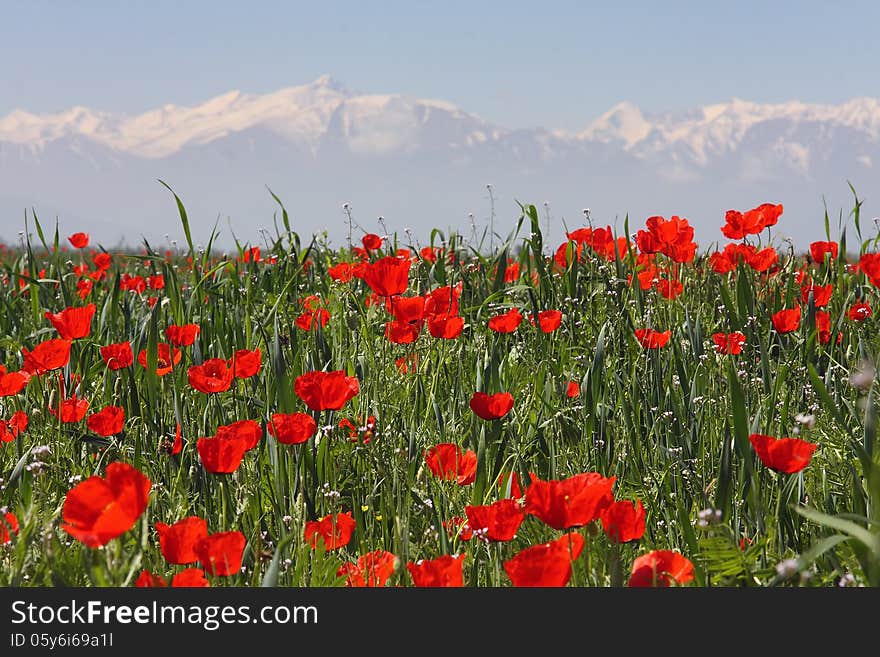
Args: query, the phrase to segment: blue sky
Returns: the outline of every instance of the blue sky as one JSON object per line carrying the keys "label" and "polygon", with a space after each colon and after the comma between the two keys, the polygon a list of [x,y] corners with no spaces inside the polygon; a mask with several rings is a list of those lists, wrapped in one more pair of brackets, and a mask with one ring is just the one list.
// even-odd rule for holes
{"label": "blue sky", "polygon": [[541,126],[578,129],[619,101],[628,100],[648,110],[674,110],[736,97],[762,102],[797,100],[834,103],[860,96],[878,96],[880,2],[850,2],[837,5],[827,2],[569,2],[427,2],[419,0],[375,2],[168,2],[164,0],[112,2],[31,0],[0,3],[5,20],[0,25],[0,116],[18,107],[39,113],[57,111],[77,104],[112,111],[139,112],[165,103],[194,104],[231,89],[260,93],[307,82],[327,72],[353,90],[374,93],[397,93],[445,99],[508,128]]}

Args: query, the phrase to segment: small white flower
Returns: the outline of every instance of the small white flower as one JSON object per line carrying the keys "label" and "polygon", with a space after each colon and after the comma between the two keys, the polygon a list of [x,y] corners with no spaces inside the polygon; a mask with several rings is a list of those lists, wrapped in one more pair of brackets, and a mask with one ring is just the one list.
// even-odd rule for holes
{"label": "small white flower", "polygon": [[777,574],[781,577],[786,579],[797,573],[799,569],[799,565],[797,559],[786,559],[777,564],[776,567]]}

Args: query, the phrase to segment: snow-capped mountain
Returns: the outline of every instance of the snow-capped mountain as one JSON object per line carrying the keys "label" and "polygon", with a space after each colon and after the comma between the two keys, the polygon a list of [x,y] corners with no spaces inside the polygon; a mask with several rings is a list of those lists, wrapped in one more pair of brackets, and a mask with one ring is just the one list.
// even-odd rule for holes
{"label": "snow-capped mountain", "polygon": [[206,224],[227,215],[237,236],[255,240],[257,226],[271,226],[272,203],[264,184],[288,201],[301,233],[325,230],[341,235],[340,204],[352,201],[357,220],[375,230],[375,216],[384,215],[393,230],[410,226],[417,235],[434,226],[467,229],[469,211],[478,223],[490,212],[485,185],[492,182],[499,216],[518,215],[515,200],[539,204],[549,199],[552,227],[561,235],[561,218],[575,226],[582,208],[590,205],[595,220],[609,223],[629,212],[632,228],[650,214],[677,214],[689,217],[704,240],[720,239],[717,227],[726,208],[750,206],[765,201],[783,202],[792,218],[783,230],[801,240],[820,236],[823,194],[831,200],[830,207],[849,207],[847,179],[869,200],[878,191],[876,166],[880,161],[880,100],[862,97],[839,105],[757,104],[736,99],[679,113],[650,114],[627,102],[620,103],[575,134],[559,130],[502,128],[446,102],[395,95],[360,95],[325,75],[311,83],[261,95],[232,91],[193,107],[169,105],[131,116],[78,107],[56,114],[38,116],[19,109],[0,119],[0,237],[8,238],[28,206],[58,214],[63,226],[96,230],[109,243],[178,232],[173,206],[154,178],[167,180]]}

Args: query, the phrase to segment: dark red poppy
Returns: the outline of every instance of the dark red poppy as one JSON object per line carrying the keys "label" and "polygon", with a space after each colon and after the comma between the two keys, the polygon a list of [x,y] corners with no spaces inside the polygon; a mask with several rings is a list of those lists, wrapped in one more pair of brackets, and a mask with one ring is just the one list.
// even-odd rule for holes
{"label": "dark red poppy", "polygon": [[172,325],[166,327],[165,334],[170,344],[179,347],[193,345],[200,332],[200,326],[196,324]]}
{"label": "dark red poppy", "polygon": [[188,368],[187,374],[189,385],[196,390],[208,394],[223,392],[229,390],[234,378],[234,370],[230,368],[228,361],[220,358],[212,358],[205,361],[200,365],[194,365]]}
{"label": "dark red poppy", "polygon": [[407,567],[415,587],[463,587],[463,564],[466,554],[456,556],[444,555],[432,560],[420,560],[416,562],[408,562]]}
{"label": "dark red poppy", "polygon": [[428,320],[428,329],[430,333],[434,338],[447,339],[456,339],[461,335],[464,324],[464,319],[458,316],[440,315],[431,315]]}
{"label": "dark red poppy", "polygon": [[87,247],[89,244],[90,239],[88,234],[83,232],[76,232],[67,238],[70,243],[74,248],[81,249]]}
{"label": "dark red poppy", "polygon": [[315,421],[309,414],[301,413],[286,414],[282,413],[273,413],[268,426],[268,431],[282,444],[300,444],[305,442],[316,433],[317,426]]}
{"label": "dark red poppy", "polygon": [[263,432],[259,423],[253,420],[245,419],[233,423],[228,425],[219,425],[215,434],[215,438],[222,439],[238,439],[243,440],[246,446],[246,450],[251,450],[258,446],[259,442],[262,437]]}
{"label": "dark red poppy", "polygon": [[196,442],[196,447],[205,470],[215,474],[228,474],[234,472],[239,466],[248,448],[249,443],[246,438],[226,436],[228,437],[201,437]]}
{"label": "dark red poppy", "polygon": [[[179,349],[166,343],[158,343],[157,348],[156,375],[163,376],[171,372],[174,366],[180,362],[181,357],[181,353]],[[147,367],[147,354],[146,349],[142,349],[139,353],[137,359],[140,365],[145,368]]]}
{"label": "dark red poppy", "polygon": [[354,277],[352,265],[348,263],[339,263],[339,264],[329,267],[327,271],[333,280],[342,283],[347,283]]}
{"label": "dark red poppy", "polygon": [[575,381],[568,381],[566,388],[566,396],[569,398],[574,398],[579,396],[581,391],[579,383]]}
{"label": "dark red poppy", "polygon": [[202,540],[208,537],[208,529],[206,520],[196,516],[189,516],[171,525],[160,522],[155,523],[162,553],[168,563],[180,565],[194,563],[199,560],[195,547]]}
{"label": "dark red poppy", "polygon": [[444,520],[442,524],[449,534],[450,538],[458,538],[463,541],[467,541],[471,540],[473,536],[473,532],[467,522],[467,519],[459,516],[454,516],[448,520]]}
{"label": "dark red poppy", "polygon": [[51,414],[65,423],[74,423],[79,422],[84,418],[89,406],[89,402],[85,399],[80,399],[74,394],[69,398],[63,398],[60,400],[57,408],[50,407],[48,410]]}
{"label": "dark red poppy", "polygon": [[693,580],[694,576],[693,564],[686,558],[679,553],[667,550],[657,550],[636,558],[633,564],[628,587],[669,587],[673,581],[679,584],[685,584]]}
{"label": "dark red poppy", "polygon": [[388,580],[394,572],[397,559],[393,553],[382,550],[377,550],[359,557],[357,564],[347,563],[342,565],[337,572],[337,577],[346,577],[346,587],[384,587]]}
{"label": "dark red poppy", "polygon": [[96,310],[95,304],[89,304],[83,307],[69,307],[55,314],[47,312],[43,314],[50,321],[57,331],[61,339],[68,340],[83,338],[90,334],[91,326],[91,322]]}
{"label": "dark red poppy", "polygon": [[661,332],[648,328],[643,328],[635,330],[635,336],[640,345],[646,349],[657,349],[661,348],[667,344],[671,336],[671,330]]}
{"label": "dark red poppy", "polygon": [[505,313],[494,316],[488,320],[488,326],[490,330],[500,333],[510,333],[516,330],[522,321],[523,317],[518,308],[513,308]]}
{"label": "dark red poppy", "polygon": [[790,474],[799,472],[807,467],[811,460],[812,456],[818,445],[796,438],[775,438],[771,436],[759,434],[750,434],[749,440],[762,463],[766,466],[778,472]]}
{"label": "dark red poppy", "polygon": [[640,499],[634,504],[627,500],[614,502],[606,507],[600,516],[603,528],[610,540],[616,543],[622,543],[640,539],[644,534],[646,527],[645,523],[646,511]]}
{"label": "dark red poppy", "polygon": [[116,406],[107,406],[98,412],[90,415],[87,419],[87,427],[93,432],[101,436],[111,436],[119,434],[123,429],[125,417],[124,408]]}
{"label": "dark red poppy", "polygon": [[183,444],[180,424],[177,423],[173,442],[163,437],[160,442],[160,451],[161,451],[170,455],[178,455],[182,450]]}
{"label": "dark red poppy", "polygon": [[363,246],[366,251],[373,251],[381,249],[383,241],[379,235],[369,233],[364,235],[361,241],[362,241]]}
{"label": "dark red poppy", "polygon": [[115,462],[107,465],[105,477],[94,475],[81,482],[67,493],[62,513],[63,524],[62,529],[79,541],[92,548],[101,546],[131,529],[147,507],[151,481],[142,473],[127,463]]}
{"label": "dark red poppy", "polygon": [[440,287],[433,290],[426,295],[425,308],[425,316],[440,315],[456,316],[459,312],[459,300],[462,290],[462,286],[460,282],[455,287],[447,286]]}
{"label": "dark red poppy", "polygon": [[304,534],[304,540],[314,549],[317,545],[318,540],[323,541],[324,550],[334,550],[343,547],[349,543],[354,532],[356,524],[350,512],[326,515],[318,521],[309,521],[305,523]]}
{"label": "dark red poppy", "polygon": [[28,415],[23,411],[20,410],[15,412],[9,420],[0,420],[0,442],[11,442],[19,435],[25,431],[28,425]]}
{"label": "dark red poppy", "polygon": [[468,524],[475,536],[488,541],[509,541],[516,537],[516,533],[525,518],[525,514],[522,508],[514,498],[506,498],[489,505],[475,506],[467,505],[464,510],[468,519]]}
{"label": "dark red poppy", "polygon": [[485,420],[494,420],[502,418],[510,412],[514,405],[514,398],[510,393],[506,392],[495,393],[491,395],[481,392],[475,392],[472,397],[469,403],[471,410],[479,417]]}
{"label": "dark red poppy", "polygon": [[351,399],[359,393],[359,383],[357,377],[349,377],[344,370],[330,372],[316,371],[307,372],[297,377],[294,386],[294,390],[298,397],[303,400],[310,409],[318,411],[327,410],[339,410]]}
{"label": "dark red poppy", "polygon": [[455,480],[458,485],[468,485],[475,481],[477,462],[476,454],[471,450],[464,451],[457,445],[453,443],[440,443],[425,451],[424,458],[426,464],[434,476],[447,481]]}
{"label": "dark red poppy", "polygon": [[739,332],[726,333],[718,332],[711,335],[716,347],[716,351],[721,354],[732,355],[737,355],[741,353],[746,340],[746,336]]}
{"label": "dark red poppy", "polygon": [[415,325],[397,321],[386,323],[385,335],[388,340],[395,344],[411,344],[417,340],[421,329],[421,325]]}
{"label": "dark red poppy", "polygon": [[134,586],[140,588],[156,588],[167,587],[167,582],[163,577],[152,574],[149,570],[143,569],[135,581]]}
{"label": "dark red poppy", "polygon": [[214,533],[198,541],[193,548],[199,562],[207,573],[216,576],[231,576],[239,573],[241,568],[243,552],[246,545],[245,535],[238,531]]}
{"label": "dark red poppy", "polygon": [[406,291],[408,284],[408,275],[412,260],[391,256],[387,256],[365,266],[363,279],[375,294],[384,297],[389,297],[402,294]]}
{"label": "dark red poppy", "polygon": [[567,585],[572,575],[572,562],[579,558],[585,543],[584,538],[576,532],[572,532],[550,542],[524,549],[511,559],[503,563],[505,571],[515,587],[562,587]]}
{"label": "dark red poppy", "polygon": [[860,322],[872,316],[872,310],[869,304],[864,302],[857,302],[850,307],[847,314],[850,320]]}
{"label": "dark red poppy", "polygon": [[27,371],[6,372],[4,367],[0,374],[0,397],[10,396],[18,394],[26,387],[31,377]]}
{"label": "dark red poppy", "polygon": [[540,328],[544,333],[550,333],[556,330],[560,327],[562,319],[562,312],[558,310],[552,310],[539,311],[537,320]]}
{"label": "dark red poppy", "polygon": [[176,574],[172,579],[171,587],[199,588],[206,587],[210,587],[210,584],[205,577],[205,571],[200,568],[191,567],[184,570]]}
{"label": "dark red poppy", "polygon": [[801,308],[797,306],[793,309],[784,309],[777,312],[772,315],[771,319],[774,329],[779,333],[783,334],[793,332],[799,328],[801,319]]}
{"label": "dark red poppy", "polygon": [[826,254],[830,254],[831,261],[837,259],[839,248],[838,243],[833,241],[815,241],[809,245],[811,257],[812,257],[813,261],[820,264],[824,262]]}
{"label": "dark red poppy", "polygon": [[7,512],[2,516],[0,516],[0,545],[5,545],[12,542],[12,534],[18,534],[19,530],[19,523],[17,518],[13,512]]}
{"label": "dark red poppy", "polygon": [[260,349],[251,350],[241,349],[234,352],[233,357],[229,362],[230,366],[234,368],[234,378],[249,378],[259,373],[261,366],[261,353]]}
{"label": "dark red poppy", "polygon": [[562,480],[543,481],[532,474],[532,481],[526,492],[525,512],[534,515],[551,527],[561,530],[585,525],[599,518],[603,510],[614,502],[612,488],[616,477],[606,478],[595,472],[587,472]]}
{"label": "dark red poppy", "polygon": [[133,354],[130,342],[125,342],[112,344],[100,347],[100,353],[103,360],[109,369],[113,370],[117,370],[129,367],[133,364]]}
{"label": "dark red poppy", "polygon": [[64,339],[51,339],[36,345],[30,353],[25,347],[21,349],[25,359],[21,370],[32,375],[39,375],[52,370],[64,367],[69,361],[72,341]]}

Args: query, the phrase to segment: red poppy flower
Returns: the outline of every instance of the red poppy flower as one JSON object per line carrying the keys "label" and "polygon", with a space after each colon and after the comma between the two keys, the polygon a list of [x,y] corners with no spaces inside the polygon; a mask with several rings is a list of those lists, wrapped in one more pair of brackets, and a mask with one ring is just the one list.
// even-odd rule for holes
{"label": "red poppy flower", "polygon": [[329,322],[331,315],[325,308],[319,308],[302,313],[295,321],[296,326],[302,330],[309,331],[314,327],[318,326],[323,327]]}
{"label": "red poppy flower", "polygon": [[354,276],[352,265],[348,263],[340,263],[330,267],[327,270],[332,279],[338,282],[345,283],[351,281]]}
{"label": "red poppy flower", "polygon": [[368,233],[361,239],[362,243],[365,250],[369,251],[373,251],[381,249],[383,241],[379,235]]}
{"label": "red poppy flower", "polygon": [[133,276],[126,273],[121,276],[119,285],[120,289],[133,292],[140,294],[146,290],[146,280],[141,276],[137,275]]}
{"label": "red poppy flower", "polygon": [[339,410],[351,399],[359,393],[359,383],[357,377],[349,377],[344,370],[330,372],[316,371],[306,372],[295,379],[294,390],[298,397],[303,400],[310,409],[318,411],[327,410]]}
{"label": "red poppy flower", "polygon": [[725,218],[726,224],[721,229],[724,235],[731,239],[741,239],[750,234],[759,234],[764,228],[776,224],[783,211],[784,206],[766,203],[743,213],[733,210],[728,211]]}
{"label": "red poppy flower", "polygon": [[171,586],[174,587],[184,587],[188,588],[207,587],[211,585],[205,577],[205,572],[202,568],[187,568],[173,576]]}
{"label": "red poppy flower", "polygon": [[421,325],[414,325],[397,321],[386,323],[385,337],[394,344],[411,344],[417,340],[421,329]]}
{"label": "red poppy flower", "polygon": [[661,332],[648,328],[643,328],[635,331],[635,337],[642,347],[646,349],[657,349],[661,348],[667,344],[671,336],[671,330]]}
{"label": "red poppy flower", "polygon": [[408,284],[408,275],[412,260],[388,256],[366,265],[363,279],[375,294],[384,297],[389,297],[402,294],[406,291]]}
{"label": "red poppy flower", "polygon": [[169,445],[163,438],[164,445],[162,450],[171,455],[176,455],[180,453],[183,445],[182,440],[181,427],[179,423],[176,426],[174,441]]}
{"label": "red poppy flower", "polygon": [[194,365],[188,368],[187,374],[189,385],[196,390],[208,394],[223,392],[229,390],[234,378],[234,370],[230,368],[229,364],[225,359],[217,358],[212,358],[205,361],[200,365]]}
{"label": "red poppy flower", "polygon": [[444,520],[442,524],[449,534],[450,538],[458,537],[461,541],[467,541],[471,540],[473,536],[473,532],[467,522],[467,519],[459,516],[454,516],[448,520]]}
{"label": "red poppy flower", "polygon": [[396,367],[401,374],[415,373],[418,368],[418,353],[411,353],[404,356],[400,357],[395,360]]}
{"label": "red poppy flower", "polygon": [[533,474],[531,484],[526,491],[525,513],[534,515],[551,527],[561,530],[585,525],[599,518],[603,510],[614,502],[612,488],[616,477],[606,478],[595,472],[589,472],[576,475],[563,480],[542,481]]}
{"label": "red poppy flower", "polygon": [[801,319],[801,308],[797,306],[792,309],[783,309],[773,314],[771,318],[774,329],[779,333],[789,333],[795,331],[799,328]]}
{"label": "red poppy flower", "polygon": [[0,420],[0,442],[11,442],[19,435],[26,430],[28,423],[28,415],[23,411],[20,410],[15,412],[9,420]]}
{"label": "red poppy flower", "polygon": [[437,262],[438,256],[441,255],[442,251],[441,247],[435,247],[427,246],[420,249],[420,254],[423,259],[427,262],[432,264]]}
{"label": "red poppy flower", "polygon": [[4,368],[0,373],[0,397],[10,396],[18,394],[26,387],[31,377],[29,373],[24,371],[11,372],[7,373]]}
{"label": "red poppy flower", "polygon": [[315,434],[317,428],[315,420],[310,416],[304,413],[285,414],[281,413],[273,413],[268,428],[269,433],[275,437],[281,444],[302,444]]}
{"label": "red poppy flower", "polygon": [[866,275],[873,285],[880,287],[880,253],[866,253],[862,255],[858,264],[858,269],[866,274]]}
{"label": "red poppy flower", "polygon": [[147,284],[150,289],[156,290],[160,290],[165,288],[165,280],[163,274],[159,274],[155,275],[152,275],[147,278]]}
{"label": "red poppy flower", "polygon": [[[163,376],[171,372],[174,366],[180,362],[181,356],[180,350],[165,343],[158,343],[157,350],[156,375]],[[145,368],[147,367],[147,356],[146,349],[142,349],[139,353],[137,359],[140,365]]]}
{"label": "red poppy flower", "polygon": [[511,559],[503,563],[505,571],[515,587],[562,587],[568,585],[572,572],[571,564],[581,555],[585,541],[579,533],[572,532],[550,542],[524,549]]}
{"label": "red poppy flower", "polygon": [[156,588],[167,587],[167,582],[163,577],[152,574],[149,570],[143,569],[135,581],[134,586],[140,588]]}
{"label": "red poppy flower", "polygon": [[566,388],[566,396],[569,398],[574,398],[579,396],[581,391],[579,383],[575,381],[569,381]]}
{"label": "red poppy flower", "polygon": [[196,447],[205,470],[215,474],[228,474],[234,472],[240,465],[245,453],[248,449],[249,442],[246,438],[226,436],[228,437],[202,437],[197,440]]}
{"label": "red poppy flower", "polygon": [[485,420],[492,420],[499,419],[507,415],[514,405],[514,398],[509,392],[501,392],[490,395],[482,392],[475,392],[472,397],[469,403],[471,410],[479,417]]}
{"label": "red poppy flower", "polygon": [[18,534],[19,530],[19,523],[17,518],[13,512],[6,512],[0,519],[0,545],[5,545],[12,542],[12,534]]}
{"label": "red poppy flower", "polygon": [[516,533],[525,518],[525,514],[518,502],[512,498],[506,498],[489,505],[477,506],[466,505],[465,510],[469,526],[476,536],[484,540],[493,541],[509,541],[516,537]]}
{"label": "red poppy flower", "polygon": [[245,419],[233,423],[229,425],[219,425],[215,434],[215,438],[222,439],[238,439],[243,440],[248,451],[257,447],[262,436],[263,432],[259,423],[253,420]]}
{"label": "red poppy flower", "polygon": [[81,279],[76,283],[77,293],[78,297],[83,300],[90,294],[93,288],[93,281],[86,279]]}
{"label": "red poppy flower", "polygon": [[719,332],[713,334],[712,337],[716,347],[717,352],[721,354],[732,355],[737,355],[741,353],[746,340],[746,336],[739,332],[734,332],[727,334]]}
{"label": "red poppy flower", "polygon": [[172,325],[166,327],[165,334],[170,344],[180,347],[193,345],[200,332],[200,326],[196,324]]}
{"label": "red poppy flower", "polygon": [[490,330],[500,333],[510,333],[516,330],[524,317],[517,308],[513,308],[505,313],[497,315],[489,319],[488,324]]}
{"label": "red poppy flower", "polygon": [[872,316],[872,309],[868,303],[861,302],[857,302],[850,307],[847,314],[850,320],[860,322]]}
{"label": "red poppy flower", "polygon": [[206,520],[196,516],[190,516],[170,525],[160,522],[155,523],[163,556],[168,563],[180,565],[194,563],[199,560],[195,547],[202,540],[208,537],[208,529]]}
{"label": "red poppy flower", "polygon": [[515,472],[501,472],[498,477],[497,483],[501,493],[504,497],[508,497],[518,499],[523,497],[523,493],[519,481],[519,475]]}
{"label": "red poppy flower", "polygon": [[122,431],[124,425],[125,415],[123,407],[114,406],[107,406],[100,411],[92,414],[87,419],[87,425],[90,430],[101,436],[110,436],[118,434]]}
{"label": "red poppy flower", "polygon": [[802,303],[807,304],[809,300],[809,296],[812,292],[815,307],[820,308],[826,307],[830,300],[833,290],[833,285],[829,284],[824,286],[810,284],[802,287],[801,292],[801,299]]}
{"label": "red poppy flower", "polygon": [[562,313],[558,310],[546,310],[538,313],[538,324],[541,330],[545,333],[550,333],[556,330],[560,327],[562,319]]}
{"label": "red poppy flower", "polygon": [[382,550],[377,550],[359,557],[357,564],[345,563],[337,570],[337,577],[346,577],[346,587],[384,587],[389,578],[394,574],[396,558],[393,553]]}
{"label": "red poppy flower", "polygon": [[646,511],[640,499],[634,504],[627,500],[612,503],[602,511],[601,520],[604,531],[613,542],[622,543],[640,539],[644,534],[646,528],[645,523]]}
{"label": "red poppy flower", "polygon": [[447,481],[455,480],[458,485],[467,485],[473,483],[475,479],[477,466],[476,454],[471,450],[464,451],[458,446],[453,443],[440,443],[425,451],[424,458],[426,464],[434,476]]}
{"label": "red poppy flower", "polygon": [[520,265],[517,263],[512,261],[508,261],[505,271],[504,279],[505,283],[513,283],[519,280],[520,274]]}
{"label": "red poppy flower", "polygon": [[62,512],[63,530],[79,541],[92,548],[101,546],[131,529],[147,507],[151,481],[142,473],[127,463],[115,462],[107,465],[105,477],[92,476],[77,485],[67,493]]}
{"label": "red poppy flower", "polygon": [[646,221],[647,230],[639,230],[636,236],[636,243],[642,254],[662,253],[677,263],[692,262],[698,245],[693,241],[694,230],[687,220],[673,215],[668,221],[660,216],[651,216]]}
{"label": "red poppy flower", "polygon": [[463,564],[466,554],[456,556],[444,555],[432,560],[420,560],[416,562],[408,562],[407,568],[416,587],[463,587]]}
{"label": "red poppy flower", "polygon": [[430,333],[434,338],[447,339],[456,339],[461,335],[464,324],[464,319],[458,316],[440,315],[431,315],[428,320],[428,329]]}
{"label": "red poppy flower", "polygon": [[133,355],[130,342],[117,343],[103,346],[99,350],[102,358],[109,369],[116,370],[126,368],[133,364]]}
{"label": "red poppy flower", "polygon": [[261,249],[257,246],[244,249],[243,253],[241,257],[241,261],[246,263],[249,262],[259,263],[261,255]]}
{"label": "red poppy flower", "polygon": [[799,472],[808,466],[817,445],[800,439],[792,438],[776,438],[760,434],[750,434],[749,440],[762,463],[766,466],[778,472],[790,474]]}
{"label": "red poppy flower", "polygon": [[90,239],[88,234],[83,232],[76,232],[67,238],[70,243],[74,248],[81,249],[87,247],[89,244]]}
{"label": "red poppy flower", "polygon": [[92,260],[98,270],[102,271],[106,271],[110,268],[112,259],[109,253],[104,252],[95,253],[92,257]]}
{"label": "red poppy flower", "polygon": [[357,525],[349,512],[328,515],[317,521],[309,521],[305,523],[304,534],[304,540],[314,549],[317,545],[317,541],[322,539],[325,550],[334,550],[343,547],[349,543]]}
{"label": "red poppy flower", "polygon": [[837,259],[839,247],[837,242],[831,241],[815,241],[809,245],[811,257],[812,257],[813,261],[820,264],[824,262],[826,254],[830,254],[831,261]]}
{"label": "red poppy flower", "polygon": [[665,299],[674,300],[683,292],[683,284],[677,280],[659,279],[656,284],[656,289]]}
{"label": "red poppy flower", "polygon": [[459,314],[459,300],[462,290],[462,286],[460,282],[455,287],[447,286],[440,287],[433,290],[426,295],[425,308],[424,312],[426,316],[437,315],[445,315],[454,316]]}
{"label": "red poppy flower", "polygon": [[32,375],[39,375],[52,370],[64,367],[69,361],[72,341],[64,339],[51,339],[36,345],[30,353],[26,348],[21,348],[25,359],[21,370]]}
{"label": "red poppy flower", "polygon": [[229,362],[230,366],[234,366],[234,378],[249,378],[259,373],[261,366],[261,353],[260,349],[251,350],[241,349],[234,352],[233,357]]}
{"label": "red poppy flower", "polygon": [[63,398],[59,403],[58,408],[50,408],[48,409],[51,414],[65,423],[71,423],[80,422],[86,414],[90,403],[85,399],[80,399],[75,394],[68,398]]}
{"label": "red poppy flower", "polygon": [[70,340],[86,337],[90,334],[91,322],[97,307],[93,304],[89,304],[85,306],[77,308],[71,307],[65,309],[58,313],[53,314],[48,312],[43,314],[50,321],[57,331],[61,339]]}
{"label": "red poppy flower", "polygon": [[693,564],[686,558],[679,553],[667,550],[657,550],[636,558],[633,564],[628,587],[669,587],[673,581],[679,584],[686,584],[694,579]]}
{"label": "red poppy flower", "polygon": [[216,576],[231,576],[237,574],[241,568],[243,552],[246,544],[245,536],[240,531],[230,531],[214,533],[198,541],[193,548],[199,562],[207,573]]}

